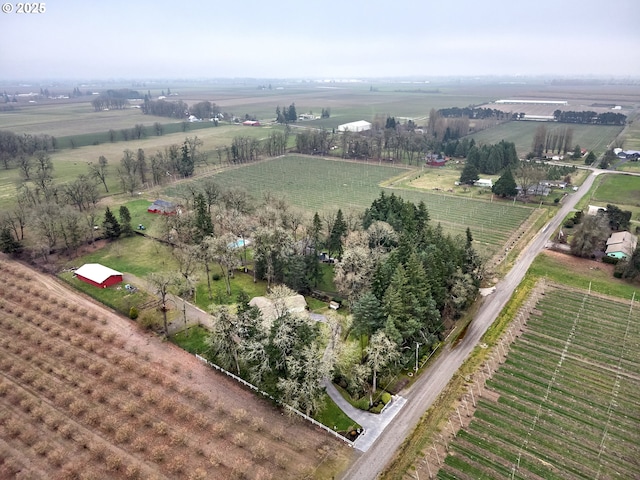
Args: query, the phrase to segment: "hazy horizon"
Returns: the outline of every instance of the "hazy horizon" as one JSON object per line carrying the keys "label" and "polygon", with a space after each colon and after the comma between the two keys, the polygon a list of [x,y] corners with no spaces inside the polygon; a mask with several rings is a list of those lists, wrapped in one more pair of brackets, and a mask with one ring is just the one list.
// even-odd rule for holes
{"label": "hazy horizon", "polygon": [[339,2],[330,0],[317,6],[289,0],[262,2],[254,0],[222,4],[185,2],[181,4],[144,0],[133,3],[116,0],[101,5],[75,0],[43,2],[47,11],[36,14],[0,13],[0,80],[71,79],[209,79],[258,78],[288,79],[411,78],[425,80],[447,77],[560,77],[631,78],[640,77],[640,30],[635,23],[640,16],[640,3],[635,0],[611,0],[605,4],[597,0],[541,0],[535,3],[501,0],[483,4],[467,1],[433,4],[410,0],[395,8],[379,0]]}

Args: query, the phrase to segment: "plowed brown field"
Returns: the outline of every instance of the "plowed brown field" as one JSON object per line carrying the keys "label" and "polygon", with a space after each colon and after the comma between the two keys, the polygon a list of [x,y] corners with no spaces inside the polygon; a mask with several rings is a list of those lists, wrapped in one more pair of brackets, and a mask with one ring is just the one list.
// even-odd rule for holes
{"label": "plowed brown field", "polygon": [[138,329],[136,325],[60,284],[56,280],[10,260],[0,258],[0,478],[86,479],[151,478],[226,479],[329,478],[344,466],[351,454],[347,446],[304,422],[284,415],[279,410],[197,361],[194,357],[175,346]]}

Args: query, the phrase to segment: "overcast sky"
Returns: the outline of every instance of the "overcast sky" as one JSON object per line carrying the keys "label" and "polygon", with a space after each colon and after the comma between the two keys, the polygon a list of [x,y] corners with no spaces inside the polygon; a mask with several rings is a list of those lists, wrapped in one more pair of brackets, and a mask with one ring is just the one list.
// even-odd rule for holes
{"label": "overcast sky", "polygon": [[317,1],[295,0],[153,0],[51,0],[45,2],[47,12],[38,14],[0,13],[0,80],[53,78],[96,79],[251,77],[270,78],[337,78],[415,76],[426,78],[451,75],[591,75],[640,76],[640,0],[402,0],[321,0]]}

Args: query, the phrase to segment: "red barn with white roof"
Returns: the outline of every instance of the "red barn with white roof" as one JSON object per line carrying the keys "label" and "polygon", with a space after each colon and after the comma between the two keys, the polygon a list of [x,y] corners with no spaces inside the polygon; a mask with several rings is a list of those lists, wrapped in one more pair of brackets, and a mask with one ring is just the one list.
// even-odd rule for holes
{"label": "red barn with white roof", "polygon": [[114,285],[123,281],[123,274],[100,264],[86,264],[76,270],[75,273],[76,277],[80,280],[100,288],[105,288]]}

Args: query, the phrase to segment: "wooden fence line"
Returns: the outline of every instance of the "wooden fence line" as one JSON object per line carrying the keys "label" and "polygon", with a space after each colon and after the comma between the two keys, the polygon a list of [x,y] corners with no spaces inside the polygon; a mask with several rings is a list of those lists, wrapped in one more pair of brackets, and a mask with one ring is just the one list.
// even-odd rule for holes
{"label": "wooden fence line", "polygon": [[234,374],[215,364],[209,361],[205,358],[195,353],[196,358],[202,362],[219,371],[245,386],[255,391],[265,397],[270,399],[318,427],[323,429],[346,443],[349,447],[354,447],[354,442],[353,442],[330,428],[291,406],[284,403],[265,392],[261,390],[257,387]]}

